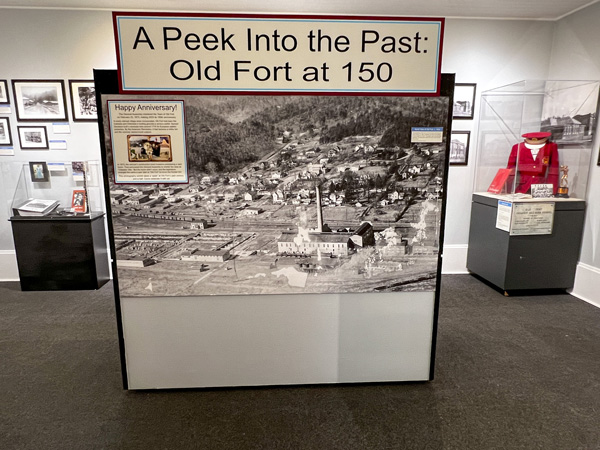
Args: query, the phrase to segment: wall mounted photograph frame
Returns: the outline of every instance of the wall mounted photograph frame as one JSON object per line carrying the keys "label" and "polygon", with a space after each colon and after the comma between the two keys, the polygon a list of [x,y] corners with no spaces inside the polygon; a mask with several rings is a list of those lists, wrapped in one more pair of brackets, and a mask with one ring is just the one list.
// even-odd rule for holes
{"label": "wall mounted photograph frame", "polygon": [[49,170],[46,162],[40,161],[33,161],[29,163],[30,173],[32,182],[48,182],[50,178]]}
{"label": "wall mounted photograph frame", "polygon": [[453,119],[466,120],[471,120],[474,118],[474,114],[476,90],[476,83],[456,83],[455,85],[453,105]]}
{"label": "wall mounted photograph frame", "polygon": [[10,101],[8,93],[8,85],[7,80],[0,80],[0,105],[5,105],[10,104]]}
{"label": "wall mounted photograph frame", "polygon": [[64,81],[62,80],[12,80],[13,93],[17,118],[20,121],[63,121],[68,120]]}
{"label": "wall mounted photograph frame", "polygon": [[44,150],[49,149],[49,144],[46,126],[17,126],[21,149]]}
{"label": "wall mounted photograph frame", "polygon": [[69,80],[69,88],[71,101],[72,117],[74,121],[98,121],[95,88],[93,80]]}
{"label": "wall mounted photograph frame", "polygon": [[470,131],[456,131],[451,133],[451,137],[449,159],[449,165],[468,165],[468,158],[470,142]]}
{"label": "wall mounted photograph frame", "polygon": [[10,122],[8,117],[0,117],[0,146],[12,146],[12,139],[11,135]]}

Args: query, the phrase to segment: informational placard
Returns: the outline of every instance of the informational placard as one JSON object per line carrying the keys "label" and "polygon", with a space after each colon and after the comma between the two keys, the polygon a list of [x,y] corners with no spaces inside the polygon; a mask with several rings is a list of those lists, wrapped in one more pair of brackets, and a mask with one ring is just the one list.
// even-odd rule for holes
{"label": "informational placard", "polygon": [[512,212],[512,203],[507,201],[499,200],[498,202],[496,224],[496,228],[508,232],[510,231]]}
{"label": "informational placard", "polygon": [[71,132],[69,123],[65,123],[53,123],[52,125],[52,129],[54,134],[70,134]]}
{"label": "informational placard", "polygon": [[554,186],[553,184],[531,184],[531,193],[533,198],[551,198],[554,194],[553,190]]}
{"label": "informational placard", "polygon": [[49,149],[52,150],[67,150],[67,141],[63,140],[49,140]]}
{"label": "informational placard", "polygon": [[411,143],[439,143],[443,142],[443,127],[411,127]]}
{"label": "informational placard", "polygon": [[552,233],[555,207],[555,202],[518,202],[513,204],[513,211],[511,220],[510,235],[543,235]]}
{"label": "informational placard", "polygon": [[293,92],[311,93],[328,92],[419,95],[439,95],[439,86],[444,19],[435,19],[328,16],[308,16],[146,13],[115,13],[113,17],[121,92],[189,93],[196,92]]}
{"label": "informational placard", "polygon": [[108,108],[110,131],[113,154],[114,182],[118,184],[129,183],[135,184],[148,183],[188,183],[187,155],[184,122],[184,101],[151,101],[137,100],[135,101],[108,101]]}

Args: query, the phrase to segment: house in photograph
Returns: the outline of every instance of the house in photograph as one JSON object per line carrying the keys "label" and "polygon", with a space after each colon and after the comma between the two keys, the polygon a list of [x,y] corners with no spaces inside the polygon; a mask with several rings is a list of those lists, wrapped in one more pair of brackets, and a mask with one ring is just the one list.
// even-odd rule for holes
{"label": "house in photograph", "polygon": [[264,211],[260,208],[252,207],[247,207],[249,208],[245,208],[242,213],[245,215],[252,216],[256,216],[263,212]]}
{"label": "house in photograph", "polygon": [[225,262],[230,258],[230,254],[228,250],[209,250],[194,249],[182,251],[181,258],[183,260],[206,262]]}
{"label": "house in photograph", "polygon": [[198,219],[194,218],[194,219],[190,226],[190,229],[206,229],[207,227],[207,221],[204,219]]}
{"label": "house in photograph", "polygon": [[274,203],[281,203],[285,200],[285,196],[283,192],[284,191],[278,190],[272,193],[273,204]]}
{"label": "house in photograph", "polygon": [[586,134],[586,125],[578,120],[567,116],[555,117],[543,120],[541,129],[552,133],[552,140],[557,141],[578,141],[582,140]]}
{"label": "house in photograph", "polygon": [[237,200],[238,199],[238,195],[234,192],[228,192],[224,194],[224,201],[227,202],[232,202]]}
{"label": "house in photograph", "polygon": [[364,222],[356,229],[352,233],[351,239],[355,246],[360,247],[372,246],[375,245],[375,239],[373,225],[369,222]]}
{"label": "house in photograph", "polygon": [[453,115],[459,117],[468,116],[471,114],[472,102],[467,100],[455,100],[453,106]]}
{"label": "house in photograph", "polygon": [[466,144],[458,139],[452,139],[450,146],[450,154],[449,156],[451,161],[464,161],[466,156]]}
{"label": "house in photograph", "polygon": [[123,203],[123,201],[126,197],[126,195],[122,193],[114,194],[116,193],[111,193],[110,197],[111,205],[119,205]]}

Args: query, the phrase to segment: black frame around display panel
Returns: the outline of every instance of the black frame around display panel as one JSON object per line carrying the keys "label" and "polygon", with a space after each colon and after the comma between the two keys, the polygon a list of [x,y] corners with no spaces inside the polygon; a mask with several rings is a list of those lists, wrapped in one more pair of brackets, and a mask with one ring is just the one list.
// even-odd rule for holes
{"label": "black frame around display panel", "polygon": [[[109,171],[104,128],[101,100],[102,94],[119,94],[117,70],[94,70],[94,79],[96,90],[96,102],[98,106],[98,126],[101,147],[107,217],[112,217],[110,197]],[[429,379],[433,381],[435,369],[435,356],[437,341],[437,336],[441,283],[442,253],[444,238],[444,225],[446,210],[446,197],[449,163],[450,158],[446,157],[442,184],[444,193],[442,200],[440,221],[442,225],[439,234],[439,246],[436,285],[434,299],[433,324],[432,328]],[[112,263],[113,282],[120,354],[121,358],[122,380],[124,389],[129,389],[126,360],[121,301],[117,268],[117,258],[113,256]],[[449,98],[446,128],[444,132],[447,136],[446,140],[447,144],[446,152],[449,148],[451,128],[454,86],[454,74],[442,74],[440,95]],[[111,254],[116,256],[116,249],[114,235],[114,227],[111,220],[107,220]]]}

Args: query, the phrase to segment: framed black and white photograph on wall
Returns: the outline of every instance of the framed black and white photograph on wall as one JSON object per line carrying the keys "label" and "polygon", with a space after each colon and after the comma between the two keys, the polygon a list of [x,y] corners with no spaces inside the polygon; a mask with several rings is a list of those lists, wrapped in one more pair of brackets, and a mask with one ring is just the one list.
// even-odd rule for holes
{"label": "framed black and white photograph on wall", "polygon": [[3,116],[0,120],[0,146],[8,146],[12,145],[12,141],[11,134],[9,118]]}
{"label": "framed black and white photograph on wall", "polygon": [[449,158],[449,165],[468,165],[468,159],[470,139],[470,131],[456,131],[451,133],[450,151]]}
{"label": "framed black and white photograph on wall", "polygon": [[40,126],[17,126],[21,149],[27,149],[44,150],[49,149],[48,139],[46,127]]}
{"label": "framed black and white photograph on wall", "polygon": [[9,104],[10,102],[8,92],[8,87],[7,80],[0,80],[0,105]]}
{"label": "framed black and white photograph on wall", "polygon": [[20,121],[43,121],[68,120],[64,83],[62,80],[13,80],[12,82],[17,118]]}
{"label": "framed black and white photograph on wall", "polygon": [[472,83],[456,83],[454,91],[453,108],[453,119],[474,119],[474,112],[476,89],[476,84]]}
{"label": "framed black and white photograph on wall", "polygon": [[72,110],[72,116],[74,121],[97,121],[97,113],[95,89],[94,82],[91,80],[69,80],[69,86]]}

